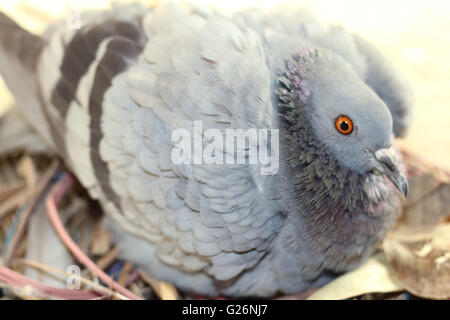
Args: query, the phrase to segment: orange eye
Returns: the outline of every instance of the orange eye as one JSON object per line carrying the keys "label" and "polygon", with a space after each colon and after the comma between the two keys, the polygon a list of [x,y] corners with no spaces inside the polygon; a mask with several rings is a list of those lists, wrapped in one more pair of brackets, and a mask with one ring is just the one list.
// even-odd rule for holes
{"label": "orange eye", "polygon": [[342,134],[347,135],[353,132],[353,123],[351,119],[349,117],[345,116],[340,116],[336,119],[335,123],[336,129]]}

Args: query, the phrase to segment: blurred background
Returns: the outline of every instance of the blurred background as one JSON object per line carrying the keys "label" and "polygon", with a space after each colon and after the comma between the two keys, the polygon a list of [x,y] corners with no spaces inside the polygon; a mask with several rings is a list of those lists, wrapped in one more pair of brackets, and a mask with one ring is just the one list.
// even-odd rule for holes
{"label": "blurred background", "polygon": [[[300,6],[306,5],[316,10],[318,14],[324,21],[341,24],[361,34],[381,50],[411,82],[415,95],[415,118],[411,129],[407,138],[400,142],[437,164],[450,168],[450,1],[444,0],[380,0],[376,1],[344,0],[285,1],[279,0],[197,0],[192,2],[207,4],[232,10],[254,6],[268,8],[285,3],[294,3]],[[46,24],[61,17],[67,16],[72,8],[106,8],[111,2],[107,0],[11,0],[0,2],[0,9],[15,19],[24,27],[37,33],[42,32]],[[13,103],[12,98],[0,78],[0,113]],[[165,1],[142,0],[141,2],[154,5]],[[133,2],[123,0],[114,2]]]}

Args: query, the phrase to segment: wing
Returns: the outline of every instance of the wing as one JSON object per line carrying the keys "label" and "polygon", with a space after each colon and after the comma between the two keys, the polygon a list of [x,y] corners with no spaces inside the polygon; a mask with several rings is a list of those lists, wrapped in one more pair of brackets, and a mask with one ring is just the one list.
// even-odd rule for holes
{"label": "wing", "polygon": [[[174,129],[184,128],[193,134],[193,120],[202,120],[204,129],[215,128],[223,131],[227,128],[270,128],[273,122],[270,77],[260,39],[250,30],[241,30],[230,21],[211,12],[201,12],[178,4],[168,4],[153,10],[146,10],[140,19],[131,15],[120,21],[107,19],[93,19],[95,24],[85,26],[75,32],[63,32],[51,39],[49,49],[44,55],[41,71],[52,74],[42,91],[54,124],[64,124],[55,130],[64,134],[62,149],[77,176],[93,197],[99,199],[105,209],[124,229],[154,244],[158,258],[167,264],[189,272],[204,271],[217,280],[228,280],[257,263],[267,251],[279,220],[266,199],[269,191],[264,189],[270,176],[260,176],[258,165],[174,165],[171,160],[172,141],[171,134]],[[62,62],[58,68],[51,64],[54,60]]]}
{"label": "wing", "polygon": [[263,51],[254,33],[241,31],[231,22],[213,13],[200,12],[176,5],[167,5],[146,16],[142,23],[149,40],[144,49],[142,59],[124,75],[130,87],[130,95],[136,111],[127,113],[135,116],[132,121],[137,128],[125,137],[129,155],[134,155],[131,164],[127,168],[111,170],[117,173],[117,185],[126,185],[121,194],[122,198],[129,197],[127,207],[136,206],[138,210],[129,209],[130,213],[139,213],[150,221],[145,236],[157,243],[157,254],[162,261],[188,271],[204,270],[217,280],[228,280],[257,263],[265,253],[273,235],[273,224],[277,222],[272,209],[266,206],[265,182],[255,167],[232,165],[173,165],[170,159],[172,146],[171,131],[178,128],[187,129],[193,137],[193,121],[202,120],[203,129],[213,128],[224,130],[228,128],[269,128],[272,123],[272,109],[270,91],[270,79]]}

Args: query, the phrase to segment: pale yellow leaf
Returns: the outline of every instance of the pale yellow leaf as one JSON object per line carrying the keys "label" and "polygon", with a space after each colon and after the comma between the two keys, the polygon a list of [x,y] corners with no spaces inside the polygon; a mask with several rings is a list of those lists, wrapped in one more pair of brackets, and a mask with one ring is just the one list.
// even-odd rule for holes
{"label": "pale yellow leaf", "polygon": [[337,300],[346,299],[368,293],[381,293],[394,292],[404,290],[401,286],[392,279],[387,268],[387,264],[383,253],[378,253],[372,257],[363,265],[357,269],[341,276],[316,291],[306,299],[309,300]]}

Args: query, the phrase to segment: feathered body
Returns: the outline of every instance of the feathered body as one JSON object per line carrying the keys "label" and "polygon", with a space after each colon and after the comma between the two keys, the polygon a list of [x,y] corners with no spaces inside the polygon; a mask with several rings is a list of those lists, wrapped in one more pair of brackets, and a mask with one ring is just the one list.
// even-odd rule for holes
{"label": "feathered body", "polygon": [[[321,137],[307,106],[311,97],[319,97],[317,90],[308,89],[308,80],[300,81],[302,70],[298,56],[309,57],[313,68],[316,54],[333,55],[328,62],[357,82],[376,104],[392,112],[395,133],[400,134],[407,128],[410,101],[407,87],[378,52],[357,36],[341,28],[324,26],[307,11],[282,8],[269,12],[249,10],[226,16],[220,12],[171,2],[153,10],[137,5],[120,6],[104,12],[82,14],[82,29],[68,29],[64,21],[52,27],[44,38],[29,36],[36,51],[30,63],[17,57],[24,44],[2,47],[0,59],[1,71],[20,104],[24,114],[52,150],[60,154],[92,197],[99,200],[116,233],[115,239],[123,257],[129,259],[159,278],[170,281],[182,289],[203,294],[238,296],[270,296],[279,293],[295,293],[328,281],[333,274],[352,269],[370,255],[399,215],[401,197],[385,177],[353,170]],[[179,127],[191,130],[195,120],[201,120],[205,128],[280,129],[280,169],[277,175],[261,176],[258,165],[175,165],[171,162],[171,132]],[[391,134],[392,119],[385,114],[389,126],[377,128],[384,143]],[[1,39],[12,39],[13,35],[0,32]],[[0,17],[1,25],[12,23],[5,17]],[[25,73],[30,84],[20,85]],[[18,75],[15,64],[26,71]],[[27,34],[16,26],[18,34]]]}

